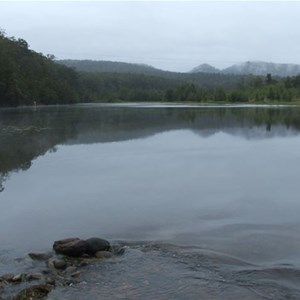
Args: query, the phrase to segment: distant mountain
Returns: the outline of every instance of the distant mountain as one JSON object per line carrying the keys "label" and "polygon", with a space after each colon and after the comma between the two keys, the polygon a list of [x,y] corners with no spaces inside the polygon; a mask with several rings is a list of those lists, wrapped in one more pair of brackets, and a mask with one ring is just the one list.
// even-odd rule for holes
{"label": "distant mountain", "polygon": [[137,64],[120,62],[89,60],[56,60],[55,62],[75,69],[75,70],[83,72],[82,76],[88,76],[87,73],[98,73],[107,76],[111,76],[112,72],[116,76],[131,77],[127,74],[136,75],[143,75],[175,80],[174,84],[189,82],[205,88],[209,88],[223,85],[222,86],[226,89],[236,87],[243,75],[220,74],[221,71],[207,64],[202,64],[202,70],[199,70],[192,73],[188,72],[184,73],[167,71],[161,70],[145,64]]}
{"label": "distant mountain", "polygon": [[111,73],[131,73],[135,74],[154,75],[161,75],[164,71],[155,68],[149,65],[143,64],[139,64],[119,62],[109,61],[85,60],[71,60],[57,60],[56,62],[63,65],[74,68],[79,71],[88,72]]}
{"label": "distant mountain", "polygon": [[194,68],[189,72],[191,73],[218,73],[222,72],[218,69],[208,64],[202,64]]}
{"label": "distant mountain", "polygon": [[289,76],[294,76],[300,74],[300,65],[292,64],[283,64],[267,62],[255,61],[249,61],[243,63],[234,65],[223,70],[222,69],[222,73],[227,74],[236,74],[240,75],[247,74],[259,75],[263,75],[263,76],[269,73],[273,75],[284,77]]}
{"label": "distant mountain", "polygon": [[238,75],[248,75],[250,74],[255,75],[264,76],[269,73],[275,76],[285,77],[288,76],[294,76],[300,74],[300,65],[294,64],[289,64],[275,63],[259,61],[247,61],[247,62],[236,64],[222,70],[219,70],[207,64],[203,64],[195,68],[190,71],[192,73],[198,73],[202,72],[209,73],[216,73]]}

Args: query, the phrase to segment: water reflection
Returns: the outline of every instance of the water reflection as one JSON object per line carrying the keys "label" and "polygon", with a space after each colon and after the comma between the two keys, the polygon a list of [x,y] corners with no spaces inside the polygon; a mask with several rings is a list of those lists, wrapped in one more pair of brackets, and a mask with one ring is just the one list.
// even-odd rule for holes
{"label": "water reflection", "polygon": [[33,110],[29,108],[0,110],[0,192],[4,188],[3,183],[11,171],[26,170],[30,167],[34,159],[50,150],[55,151],[55,146],[63,144],[78,144],[101,143],[142,138],[161,132],[179,129],[189,129],[203,137],[208,137],[221,131],[248,139],[264,138],[278,136],[288,136],[298,134],[300,127],[300,116],[298,108],[243,107],[213,108],[178,108],[174,107],[162,108],[145,107],[104,106],[82,106],[44,107]]}

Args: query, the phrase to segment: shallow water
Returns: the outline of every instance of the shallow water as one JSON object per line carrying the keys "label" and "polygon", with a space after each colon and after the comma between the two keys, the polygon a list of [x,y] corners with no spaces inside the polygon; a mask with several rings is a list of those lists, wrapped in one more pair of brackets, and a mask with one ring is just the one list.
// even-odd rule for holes
{"label": "shallow water", "polygon": [[300,231],[299,170],[300,154],[300,110],[296,107],[178,107],[159,105],[132,105],[93,105],[12,109],[0,110],[0,190],[0,259],[0,268],[4,272],[38,268],[26,258],[26,252],[49,250],[54,240],[72,236],[85,237],[98,236],[124,243],[129,247],[123,257],[93,264],[83,272],[81,283],[72,287],[56,289],[48,299],[183,299],[300,299]]}

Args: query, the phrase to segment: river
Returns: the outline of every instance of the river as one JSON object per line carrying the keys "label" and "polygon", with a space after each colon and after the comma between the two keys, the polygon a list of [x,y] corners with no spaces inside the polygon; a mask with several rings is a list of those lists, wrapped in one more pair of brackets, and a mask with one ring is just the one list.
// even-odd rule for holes
{"label": "river", "polygon": [[79,283],[71,287],[59,287],[49,294],[48,299],[273,299],[300,299],[300,129],[300,108],[291,106],[199,106],[155,104],[90,104],[84,105],[0,109],[0,272],[17,272],[39,268],[27,256],[28,251],[50,251],[53,241],[68,237],[101,237],[126,246],[126,251],[123,256],[91,264],[85,268]]}

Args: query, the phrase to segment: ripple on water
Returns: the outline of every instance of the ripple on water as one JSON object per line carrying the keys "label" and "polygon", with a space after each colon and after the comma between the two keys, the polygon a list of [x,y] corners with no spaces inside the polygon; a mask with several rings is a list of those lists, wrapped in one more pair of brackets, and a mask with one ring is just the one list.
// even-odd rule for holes
{"label": "ripple on water", "polygon": [[219,299],[225,300],[240,299],[246,300],[267,299],[281,300],[288,299],[300,299],[300,271],[292,268],[265,268],[249,264],[240,260],[221,254],[193,248],[187,248],[162,244],[149,244],[145,245],[131,244],[124,256],[94,263],[83,269],[80,283],[71,287],[57,289],[52,292],[50,299],[71,300],[104,299]]}

